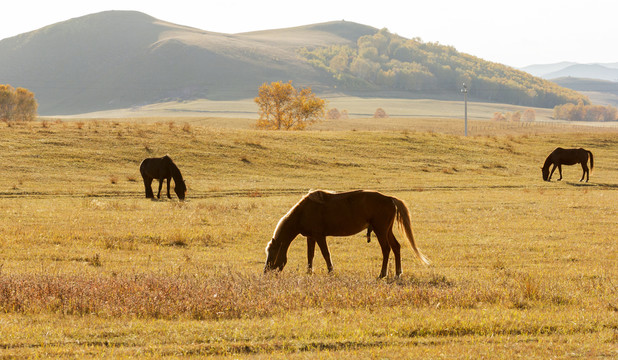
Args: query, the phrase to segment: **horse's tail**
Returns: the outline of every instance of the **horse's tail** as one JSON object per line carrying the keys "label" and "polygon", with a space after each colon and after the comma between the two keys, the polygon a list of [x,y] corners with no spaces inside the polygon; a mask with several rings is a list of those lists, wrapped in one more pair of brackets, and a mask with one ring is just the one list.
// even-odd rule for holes
{"label": "horse's tail", "polygon": [[590,162],[590,170],[593,170],[594,166],[594,164],[593,155],[591,151],[586,150],[588,154]]}
{"label": "horse's tail", "polygon": [[410,244],[416,255],[422,263],[426,265],[430,264],[430,262],[420,251],[416,246],[412,230],[409,210],[408,209],[404,202],[392,196],[392,200],[396,208],[396,219],[399,225],[401,230],[405,235],[410,243]]}

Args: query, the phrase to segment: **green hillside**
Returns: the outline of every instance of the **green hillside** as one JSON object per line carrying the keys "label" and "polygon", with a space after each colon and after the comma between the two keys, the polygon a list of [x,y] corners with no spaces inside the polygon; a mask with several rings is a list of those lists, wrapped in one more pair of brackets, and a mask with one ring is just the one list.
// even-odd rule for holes
{"label": "green hillside", "polygon": [[500,64],[489,62],[474,56],[458,52],[455,48],[434,43],[426,43],[418,39],[406,39],[382,29],[377,34],[362,36],[357,41],[356,46],[338,45],[308,49],[301,49],[299,53],[317,68],[330,73],[340,87],[347,90],[402,90],[429,96],[459,93],[463,83],[467,84],[470,96],[480,100],[538,107],[551,107],[569,102],[576,103],[580,100],[588,104],[588,99],[580,94],[524,72]]}

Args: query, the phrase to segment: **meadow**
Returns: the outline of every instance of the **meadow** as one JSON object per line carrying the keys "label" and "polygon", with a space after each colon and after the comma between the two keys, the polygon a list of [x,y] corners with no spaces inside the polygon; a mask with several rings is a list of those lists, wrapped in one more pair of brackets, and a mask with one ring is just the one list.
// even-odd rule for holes
{"label": "meadow", "polygon": [[[437,358],[460,359],[493,358],[613,358],[618,356],[618,246],[616,240],[618,209],[618,131],[614,128],[471,122],[473,136],[463,137],[453,130],[462,121],[449,119],[390,119],[381,128],[363,118],[337,124],[325,123],[310,132],[271,132],[219,125],[233,120],[205,118],[155,118],[121,120],[48,120],[23,124],[0,124],[0,358],[159,358],[163,357],[280,358]],[[329,275],[321,255],[316,254],[313,275],[306,275],[306,242],[300,236],[292,244],[284,272],[264,275],[265,248],[280,217],[310,189],[373,189],[403,199],[410,209],[416,242],[433,264],[421,266],[407,245],[402,249],[403,276],[395,280],[392,267],[386,280],[377,280],[382,256],[375,238],[368,244],[364,234],[328,240],[336,271]],[[146,200],[138,167],[143,158],[169,154],[184,174],[189,190],[185,202],[176,199]],[[546,156],[556,147],[585,147],[595,154],[595,166],[588,183],[580,183],[580,166],[563,167],[564,181],[542,182],[540,167]]]}

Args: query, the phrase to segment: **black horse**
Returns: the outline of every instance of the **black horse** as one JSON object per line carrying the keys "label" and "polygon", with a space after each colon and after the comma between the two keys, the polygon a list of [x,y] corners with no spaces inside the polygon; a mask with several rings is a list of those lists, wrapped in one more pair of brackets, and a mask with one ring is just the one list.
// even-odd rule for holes
{"label": "black horse", "polygon": [[[582,148],[576,149],[564,149],[559,147],[554,150],[547,158],[542,168],[543,181],[550,181],[553,174],[557,166],[560,175],[559,182],[562,178],[562,165],[573,165],[579,163],[581,164],[583,171],[581,181],[583,181],[585,176],[587,183],[589,179],[589,173],[590,171],[587,165],[588,159],[590,160],[590,169],[593,169],[594,163],[593,158],[593,154],[589,151]],[[553,167],[550,172],[549,168],[553,163]]]}
{"label": "black horse", "polygon": [[186,192],[186,185],[179,169],[168,155],[166,155],[160,158],[145,158],[140,165],[140,172],[143,178],[145,189],[146,198],[154,198],[154,195],[151,186],[153,179],[159,179],[159,186],[157,198],[160,198],[163,180],[167,178],[167,195],[171,200],[170,191],[170,181],[173,177],[175,184],[174,190],[180,200],[184,200]]}

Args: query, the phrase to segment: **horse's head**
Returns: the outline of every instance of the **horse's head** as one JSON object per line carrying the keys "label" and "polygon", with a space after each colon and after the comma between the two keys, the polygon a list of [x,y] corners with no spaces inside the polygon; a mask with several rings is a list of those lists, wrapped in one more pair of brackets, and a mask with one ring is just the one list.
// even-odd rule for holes
{"label": "horse's head", "polygon": [[281,242],[276,242],[274,238],[268,242],[265,251],[267,256],[265,265],[264,269],[264,273],[277,269],[277,270],[281,271],[287,262],[287,258],[283,260],[282,264],[276,264],[277,260],[280,248],[281,248]]}
{"label": "horse's head", "polygon": [[548,181],[549,175],[549,167],[543,167],[541,168],[542,172],[542,176],[544,181]]}
{"label": "horse's head", "polygon": [[180,200],[184,200],[186,195],[187,190],[186,185],[184,181],[180,182],[175,184],[174,190]]}

